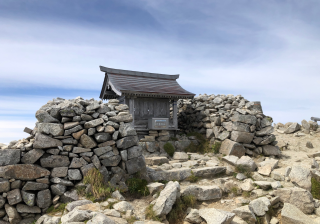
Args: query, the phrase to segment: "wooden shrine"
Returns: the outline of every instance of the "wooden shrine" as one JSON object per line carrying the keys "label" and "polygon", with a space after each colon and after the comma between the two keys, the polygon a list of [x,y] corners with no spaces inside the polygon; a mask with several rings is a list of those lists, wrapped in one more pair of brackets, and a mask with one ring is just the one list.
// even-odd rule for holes
{"label": "wooden shrine", "polygon": [[[118,99],[121,104],[128,104],[130,113],[133,115],[133,124],[137,131],[162,130],[178,130],[177,113],[177,99],[191,99],[196,95],[187,91],[180,86],[176,80],[179,78],[179,75],[168,75],[152,73],[114,69],[100,66],[100,70],[105,73],[105,76],[100,96],[101,100],[114,99]],[[170,117],[170,105],[173,109],[173,113]]]}

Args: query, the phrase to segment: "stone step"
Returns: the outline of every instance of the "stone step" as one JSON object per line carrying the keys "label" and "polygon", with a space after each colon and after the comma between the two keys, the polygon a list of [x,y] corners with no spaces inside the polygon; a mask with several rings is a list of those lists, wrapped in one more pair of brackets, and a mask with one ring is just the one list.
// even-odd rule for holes
{"label": "stone step", "polygon": [[212,177],[217,175],[220,174],[222,175],[226,173],[226,167],[204,167],[202,168],[192,169],[193,174],[198,177]]}

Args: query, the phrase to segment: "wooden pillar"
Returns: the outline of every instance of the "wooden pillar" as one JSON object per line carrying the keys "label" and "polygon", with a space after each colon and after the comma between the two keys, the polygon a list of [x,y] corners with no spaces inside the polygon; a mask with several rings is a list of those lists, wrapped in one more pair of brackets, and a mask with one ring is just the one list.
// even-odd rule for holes
{"label": "wooden pillar", "polygon": [[178,125],[177,114],[177,101],[175,98],[173,101],[173,124],[175,129],[178,129]]}
{"label": "wooden pillar", "polygon": [[129,101],[129,106],[128,104],[129,108],[129,113],[132,114],[133,120],[132,122],[134,126],[134,98],[130,98]]}

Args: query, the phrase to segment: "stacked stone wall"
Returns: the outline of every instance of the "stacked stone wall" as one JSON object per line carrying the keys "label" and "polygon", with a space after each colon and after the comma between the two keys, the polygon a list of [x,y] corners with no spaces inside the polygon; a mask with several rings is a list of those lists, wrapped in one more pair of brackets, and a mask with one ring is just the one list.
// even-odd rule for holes
{"label": "stacked stone wall", "polygon": [[243,156],[244,154],[253,155],[263,154],[267,156],[276,156],[280,154],[279,148],[275,145],[277,144],[275,136],[272,134],[274,130],[272,126],[272,118],[263,114],[262,108],[259,102],[251,102],[245,99],[240,95],[236,96],[232,95],[209,95],[203,94],[193,99],[181,100],[178,101],[178,122],[180,130],[184,132],[198,132],[206,135],[210,142],[221,141],[222,143],[220,150],[221,154]]}
{"label": "stacked stone wall", "polygon": [[24,129],[31,135],[27,138],[19,141],[14,141],[0,151],[0,216],[4,223],[20,223],[22,219],[32,218],[44,212],[53,204],[70,202],[78,199],[77,192],[74,188],[91,169],[95,168],[100,171],[106,184],[125,190],[127,189],[125,182],[132,174],[145,170],[145,162],[136,132],[132,124],[132,117],[129,113],[127,104],[119,104],[119,100],[111,100],[106,104],[101,101],[85,100],[79,97],[71,100],[66,100],[59,98],[50,101],[36,112],[37,123],[34,129]]}

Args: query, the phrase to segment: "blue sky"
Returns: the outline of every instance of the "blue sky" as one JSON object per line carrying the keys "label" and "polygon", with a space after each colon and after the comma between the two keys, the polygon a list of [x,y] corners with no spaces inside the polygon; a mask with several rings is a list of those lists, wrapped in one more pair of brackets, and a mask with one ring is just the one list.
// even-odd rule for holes
{"label": "blue sky", "polygon": [[200,1],[164,0],[137,0],[133,1],[119,0],[28,0],[0,0],[0,142],[5,143],[28,136],[22,132],[25,126],[33,128],[36,120],[33,116],[39,107],[55,97],[72,98],[79,96],[98,99],[103,80],[103,73],[99,71],[99,65],[114,68],[169,74],[180,74],[179,83],[186,89],[197,94],[240,94],[250,101],[261,101],[265,114],[273,117],[275,122],[283,122],[309,120],[311,116],[320,116],[320,87],[320,2],[316,0],[272,0],[268,1],[244,0],[204,0]]}

